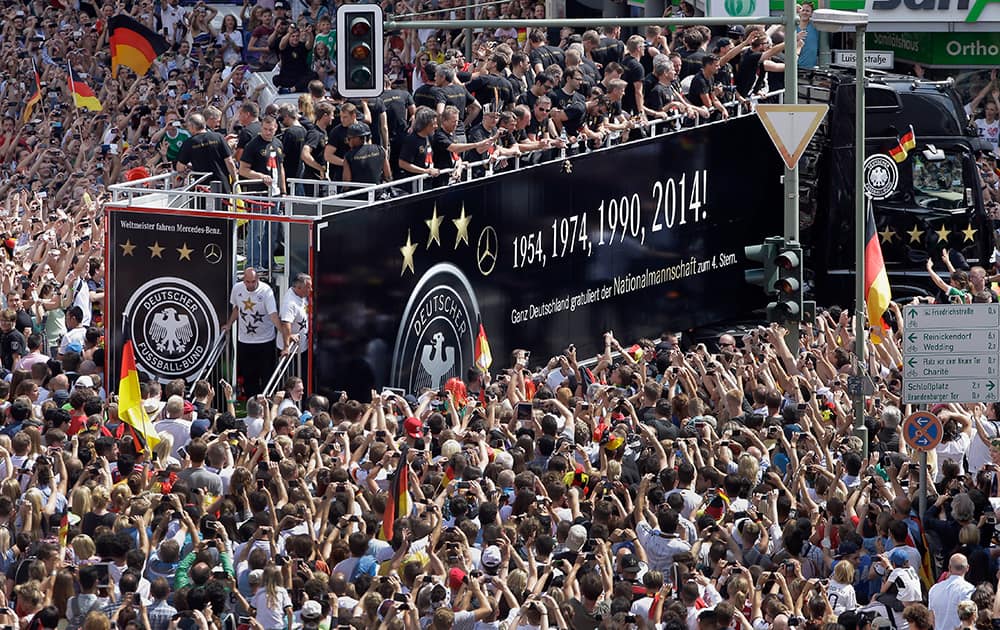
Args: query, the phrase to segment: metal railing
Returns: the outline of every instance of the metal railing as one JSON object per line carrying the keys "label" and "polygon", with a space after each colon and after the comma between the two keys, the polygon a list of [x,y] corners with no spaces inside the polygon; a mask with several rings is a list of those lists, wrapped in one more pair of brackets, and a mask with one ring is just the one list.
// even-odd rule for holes
{"label": "metal railing", "polygon": [[[375,185],[350,182],[288,178],[290,194],[279,196],[235,192],[244,181],[237,182],[232,194],[207,189],[209,173],[183,173],[168,173],[109,186],[112,206],[128,205],[149,208],[185,208],[193,210],[216,210],[238,212],[246,221],[272,221],[275,215],[298,219],[314,219],[343,210],[377,202],[387,194],[418,194],[429,188],[430,181],[437,178],[424,174],[415,175]],[[585,142],[583,150],[571,153],[564,148],[550,160],[537,161],[536,153],[553,151],[547,148],[503,158],[490,158],[466,164],[461,175],[456,177],[456,181],[464,182],[554,161],[561,161],[573,156],[607,150],[619,145],[606,142],[600,148],[592,148]],[[681,113],[666,118],[651,120],[638,126],[639,138],[629,138],[623,145],[707,124],[725,124],[725,121],[706,121],[699,118],[688,119]],[[732,100],[725,104],[733,118],[754,115],[757,103],[765,99],[784,96],[781,89],[753,97],[745,101]],[[294,195],[297,184],[320,188],[325,194],[321,196]],[[501,159],[506,160],[510,167],[501,171],[495,167]],[[454,174],[455,169],[441,169],[438,176]],[[253,210],[267,207],[267,213]]]}
{"label": "metal railing", "polygon": [[263,394],[267,399],[271,399],[278,390],[286,375],[291,367],[298,364],[300,344],[298,340],[292,340],[289,344],[287,353],[282,354],[274,371],[268,381],[264,389]]}

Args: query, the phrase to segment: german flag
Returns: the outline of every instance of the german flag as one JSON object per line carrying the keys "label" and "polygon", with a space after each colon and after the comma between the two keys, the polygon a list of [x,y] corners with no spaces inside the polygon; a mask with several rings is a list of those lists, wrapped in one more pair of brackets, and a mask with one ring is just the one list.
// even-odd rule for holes
{"label": "german flag", "polygon": [[[866,302],[869,326],[884,331],[882,317],[891,302],[891,292],[877,233],[873,211],[869,201],[866,220],[866,243],[864,255],[865,271],[864,277]],[[877,335],[873,335],[874,343],[880,343],[882,339]]]}
{"label": "german flag", "polygon": [[74,102],[77,108],[86,109],[90,111],[102,111],[103,107],[93,91],[74,71],[69,64],[68,80],[70,92],[73,96]]}
{"label": "german flag", "polygon": [[[143,408],[137,369],[135,363],[134,350],[132,340],[128,339],[123,346],[118,397],[118,415],[121,420],[129,425],[140,435],[144,438],[147,446],[150,450],[160,441],[157,431]],[[137,444],[137,451],[142,451],[141,446]]]}
{"label": "german flag", "polygon": [[397,467],[391,479],[389,490],[389,494],[384,513],[381,531],[380,540],[391,541],[394,534],[394,523],[397,518],[408,516],[410,512],[410,496],[408,487],[409,465],[407,461],[407,454],[408,446],[403,442],[401,449]]}
{"label": "german flag", "polygon": [[41,92],[40,77],[33,61],[32,62],[34,79],[34,83],[31,94],[27,98],[22,118],[23,123],[30,120],[34,108],[41,100]]}
{"label": "german flag", "polygon": [[155,59],[169,49],[166,39],[136,20],[126,15],[119,14],[112,17],[109,21],[113,76],[117,77],[118,67],[123,65],[131,69],[140,76],[145,75]]}
{"label": "german flag", "polygon": [[912,151],[916,146],[915,137],[915,133],[911,124],[907,133],[903,135],[900,141],[900,145],[907,151]]}
{"label": "german flag", "polygon": [[902,163],[908,157],[908,153],[907,149],[904,145],[902,139],[897,139],[897,145],[894,147],[888,150],[888,153],[896,163]]}
{"label": "german flag", "polygon": [[483,372],[487,372],[492,363],[492,358],[491,351],[484,327],[480,320],[478,334],[476,340],[474,353],[475,357],[474,362]]}

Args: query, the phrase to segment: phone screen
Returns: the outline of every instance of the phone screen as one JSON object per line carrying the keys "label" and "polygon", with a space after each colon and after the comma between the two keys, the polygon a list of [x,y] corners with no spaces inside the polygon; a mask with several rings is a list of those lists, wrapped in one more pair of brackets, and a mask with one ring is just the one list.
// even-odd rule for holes
{"label": "phone screen", "polygon": [[516,417],[518,421],[530,421],[532,417],[533,404],[529,402],[521,402],[517,404],[516,413]]}

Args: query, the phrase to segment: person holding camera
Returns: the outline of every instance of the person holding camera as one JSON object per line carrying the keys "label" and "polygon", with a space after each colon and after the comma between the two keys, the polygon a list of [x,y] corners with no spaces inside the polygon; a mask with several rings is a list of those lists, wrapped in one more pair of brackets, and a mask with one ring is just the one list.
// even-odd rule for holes
{"label": "person holding camera", "polygon": [[313,47],[314,36],[312,25],[308,24],[300,28],[294,21],[286,21],[287,29],[278,44],[278,52],[280,60],[280,68],[273,78],[273,83],[282,93],[295,92],[306,92],[308,84],[318,76],[309,65],[309,54]]}

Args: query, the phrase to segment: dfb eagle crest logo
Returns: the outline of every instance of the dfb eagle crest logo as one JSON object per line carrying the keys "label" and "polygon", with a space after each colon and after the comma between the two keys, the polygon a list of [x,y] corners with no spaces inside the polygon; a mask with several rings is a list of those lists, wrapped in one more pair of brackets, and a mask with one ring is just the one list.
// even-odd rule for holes
{"label": "dfb eagle crest logo", "polygon": [[174,277],[152,279],[138,288],[129,300],[125,310],[127,332],[133,341],[137,367],[159,381],[164,382],[179,378],[192,382],[202,372],[210,358],[212,348],[220,333],[220,321],[216,310],[202,290],[189,281]]}

